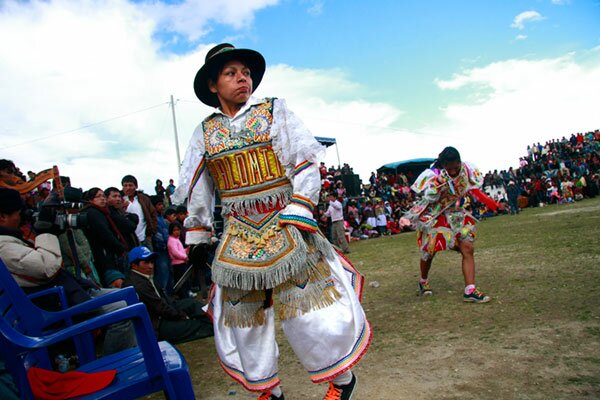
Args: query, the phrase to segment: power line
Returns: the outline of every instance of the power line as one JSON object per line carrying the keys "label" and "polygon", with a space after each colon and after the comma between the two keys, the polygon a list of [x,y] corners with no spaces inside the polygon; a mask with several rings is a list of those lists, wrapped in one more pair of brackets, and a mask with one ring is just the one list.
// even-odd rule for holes
{"label": "power line", "polygon": [[[400,132],[404,134],[416,134],[428,136],[432,136],[447,137],[446,135],[437,134],[435,133],[416,130],[412,130],[390,127],[365,124],[358,123],[345,120],[337,120],[320,117],[312,115],[305,115],[309,118],[314,119],[335,123],[350,125],[358,126],[368,128],[374,128],[382,130],[386,130]],[[185,99],[179,99],[178,101],[189,103],[198,104],[198,101],[193,101]]]}
{"label": "power line", "polygon": [[99,125],[132,115],[143,112],[162,106],[166,104],[170,104],[170,102],[162,102],[162,103],[139,110],[117,116],[108,119],[93,123],[82,126],[78,128],[56,133],[49,135],[33,139],[19,143],[7,146],[1,147],[2,150],[6,149],[20,146],[36,142],[63,135],[85,129],[91,127]]}

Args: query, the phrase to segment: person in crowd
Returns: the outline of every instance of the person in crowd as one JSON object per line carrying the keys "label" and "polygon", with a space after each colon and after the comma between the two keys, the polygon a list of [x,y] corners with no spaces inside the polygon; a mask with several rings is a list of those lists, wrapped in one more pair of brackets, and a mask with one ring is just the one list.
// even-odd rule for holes
{"label": "person in crowd", "polygon": [[365,204],[365,206],[363,210],[363,219],[367,225],[368,225],[372,228],[376,228],[377,224],[377,220],[375,214],[372,204],[372,200],[367,200]]}
{"label": "person in crowd", "polygon": [[82,229],[70,229],[72,230],[63,232],[58,235],[63,263],[63,268],[68,271],[71,275],[80,277],[84,279],[92,281],[97,287],[102,286],[102,282],[94,264],[93,255],[89,242]]}
{"label": "person in crowd", "polygon": [[124,238],[111,216],[107,207],[106,198],[103,191],[98,188],[91,188],[85,193],[84,198],[88,204],[84,209],[87,213],[88,219],[88,225],[82,229],[87,237],[91,247],[95,262],[96,268],[105,287],[121,287],[124,277],[124,266],[118,264],[118,259],[126,256],[127,244]]}
{"label": "person in crowd", "polygon": [[181,230],[180,239],[180,240],[185,247],[186,245],[186,239],[185,241],[187,229],[184,226],[184,222],[188,215],[188,211],[186,207],[182,205],[180,205],[176,207],[176,218],[177,222],[179,222]]}
{"label": "person in crowd", "polygon": [[148,248],[152,249],[152,238],[157,230],[157,223],[156,210],[152,205],[149,197],[137,190],[138,186],[137,179],[131,175],[127,175],[123,177],[121,182],[125,196],[125,205],[127,212],[136,214],[139,218],[139,222],[136,229],[136,234],[140,243]]}
{"label": "person in crowd", "polygon": [[376,228],[380,235],[385,235],[387,227],[387,219],[384,206],[380,200],[375,204],[374,210],[376,221]]}
{"label": "person in crowd", "polygon": [[[34,245],[23,240],[20,229],[21,223],[21,211],[24,205],[20,195],[16,190],[5,188],[0,188],[0,257],[19,286],[27,293],[31,293],[57,286],[63,286],[69,306],[82,303],[92,298],[108,293],[111,289],[100,289],[92,282],[83,280],[70,274],[62,268],[62,257],[58,238],[49,232],[54,230],[52,223],[46,220],[46,215],[40,211],[40,219],[50,228],[39,228]],[[104,343],[104,354],[111,354],[132,347],[136,345],[135,334],[130,320],[111,325],[107,328]],[[99,312],[109,312],[126,306],[125,302],[116,302],[99,308]],[[46,309],[53,308],[54,304],[42,302],[41,306]]]}
{"label": "person in crowd", "polygon": [[165,210],[164,217],[168,225],[169,224],[176,221],[177,221],[177,213],[175,208],[171,207],[170,207]]}
{"label": "person in crowd", "polygon": [[507,190],[508,201],[511,214],[519,214],[520,210],[518,202],[518,198],[520,194],[520,188],[516,185],[515,181],[510,180]]}
{"label": "person in crowd", "polygon": [[343,213],[343,208],[335,193],[329,193],[329,206],[325,213],[325,216],[330,217],[332,222],[332,243],[337,246],[346,254],[350,253],[350,248],[345,236],[344,218]]}
{"label": "person in crowd", "polygon": [[[188,267],[189,258],[188,253],[181,242],[180,237],[182,229],[181,230],[181,225],[177,220],[168,225],[168,231],[169,235],[167,243],[167,247],[174,276],[174,282],[177,283],[184,275]],[[178,292],[179,297],[182,298],[189,297],[189,291],[191,287],[189,279],[181,286],[181,288]]]}
{"label": "person in crowd", "polygon": [[173,300],[162,288],[154,283],[153,277],[155,262],[158,254],[141,245],[131,250],[128,256],[131,268],[125,281],[125,285],[134,287],[140,299],[146,306],[158,340],[165,340],[175,344],[191,341],[207,337],[213,336],[213,328],[211,320],[202,309],[202,304],[191,298],[178,300]]}
{"label": "person in crowd", "polygon": [[337,181],[335,186],[335,190],[337,198],[342,199],[346,196],[346,190],[344,186],[342,181]]}
{"label": "person in crowd", "polygon": [[[346,259],[339,257],[328,241],[316,233],[317,224],[312,215],[321,187],[318,159],[324,149],[302,123],[287,107],[284,100],[270,98],[260,99],[252,96],[264,73],[265,60],[257,51],[235,48],[229,44],[220,44],[209,51],[205,63],[196,76],[194,88],[202,103],[219,108],[201,123],[192,136],[182,167],[175,202],[180,202],[187,196],[190,214],[185,220],[187,244],[209,243],[212,233],[214,188],[218,189],[225,219],[223,236],[212,263],[212,278],[216,285],[210,305],[215,325],[215,341],[221,364],[228,373],[250,391],[263,392],[259,399],[283,399],[277,372],[277,350],[272,296],[278,296],[283,330],[293,349],[314,382],[330,382],[327,399],[349,399],[357,380],[350,369],[366,352],[372,334],[352,282],[361,279]],[[243,164],[244,171],[253,171],[248,180],[238,180],[238,164],[227,162],[231,156]]]}
{"label": "person in crowd", "polygon": [[154,279],[156,284],[160,286],[163,290],[171,295],[174,283],[174,277],[171,263],[169,253],[167,248],[167,244],[169,236],[169,226],[163,215],[165,207],[164,205],[165,197],[157,195],[151,197],[151,201],[157,212],[157,232],[154,236],[153,241],[154,250],[157,256],[154,262]]}
{"label": "person in crowd", "polygon": [[421,250],[419,290],[421,295],[431,295],[432,291],[429,279],[429,272],[436,252],[453,249],[462,254],[462,267],[465,285],[463,297],[464,302],[485,303],[492,299],[475,286],[475,273],[474,244],[476,219],[463,207],[458,205],[464,197],[471,193],[493,205],[493,201],[479,191],[483,181],[483,176],[472,164],[462,162],[458,151],[453,147],[446,147],[439,155],[432,168],[425,170],[417,179],[412,187],[413,191],[422,194],[422,198],[401,219],[401,225],[415,224],[418,230],[417,239]]}
{"label": "person in crowd", "polygon": [[355,229],[359,227],[361,222],[360,218],[360,214],[357,205],[356,201],[353,200],[349,202],[347,210],[348,220],[351,226]]}
{"label": "person in crowd", "polygon": [[166,205],[170,206],[172,203],[171,197],[173,194],[176,188],[175,184],[174,186],[174,181],[173,179],[169,179],[169,184],[166,189],[166,193],[168,204]]}
{"label": "person in crowd", "polygon": [[[104,192],[108,209],[112,219],[123,236],[127,244],[127,251],[139,245],[139,241],[136,234],[136,230],[139,222],[139,218],[137,214],[126,212],[123,206],[123,198],[120,191],[115,187],[109,187]],[[127,262],[125,259],[124,264]]]}
{"label": "person in crowd", "polygon": [[158,196],[164,198],[166,195],[166,190],[163,185],[163,182],[159,179],[156,180],[155,190],[156,196]]}

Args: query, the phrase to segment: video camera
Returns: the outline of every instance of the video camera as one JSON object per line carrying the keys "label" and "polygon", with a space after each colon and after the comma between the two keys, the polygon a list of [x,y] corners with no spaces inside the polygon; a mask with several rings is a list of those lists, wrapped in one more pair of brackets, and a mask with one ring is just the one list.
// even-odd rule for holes
{"label": "video camera", "polygon": [[63,191],[64,195],[62,200],[56,192],[51,192],[49,196],[45,201],[38,204],[38,211],[33,214],[33,227],[36,232],[50,232],[59,234],[69,229],[79,229],[88,226],[88,220],[87,213],[80,211],[85,204],[83,201],[83,193],[81,189],[69,187],[65,187]]}

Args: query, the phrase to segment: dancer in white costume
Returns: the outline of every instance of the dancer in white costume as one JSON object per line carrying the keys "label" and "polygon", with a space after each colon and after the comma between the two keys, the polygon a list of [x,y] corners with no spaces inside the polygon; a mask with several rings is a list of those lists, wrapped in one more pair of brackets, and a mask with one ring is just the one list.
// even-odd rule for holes
{"label": "dancer in white costume", "polygon": [[220,362],[226,372],[248,390],[262,393],[259,399],[284,399],[277,372],[278,348],[275,339],[275,313],[272,297],[277,297],[279,318],[288,341],[314,383],[330,382],[327,399],[350,399],[357,380],[350,370],[366,352],[371,340],[371,329],[360,303],[363,279],[344,256],[338,253],[318,231],[313,210],[318,201],[321,181],[317,163],[324,150],[298,118],[288,109],[284,100],[272,98],[259,99],[251,96],[264,75],[265,60],[257,51],[235,48],[226,42],[211,49],[194,82],[195,93],[202,102],[218,109],[201,123],[193,134],[182,166],[176,200],[180,202],[187,197],[189,216],[185,221],[187,245],[200,245],[211,240],[215,189],[221,198],[224,232],[212,265],[212,276],[215,283],[209,303],[209,312],[213,316],[216,346]]}

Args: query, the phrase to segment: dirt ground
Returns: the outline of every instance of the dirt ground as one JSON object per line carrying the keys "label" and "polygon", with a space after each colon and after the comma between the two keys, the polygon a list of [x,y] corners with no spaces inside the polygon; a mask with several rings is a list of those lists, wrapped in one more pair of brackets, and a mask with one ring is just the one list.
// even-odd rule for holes
{"label": "dirt ground", "polygon": [[[600,399],[600,198],[569,205],[561,205],[526,210],[517,216],[501,216],[480,222],[476,247],[478,285],[494,298],[489,304],[466,304],[461,301],[462,283],[459,254],[448,252],[437,255],[430,277],[435,296],[424,298],[417,296],[418,254],[413,233],[352,243],[350,258],[365,277],[364,308],[375,332],[371,348],[354,370],[359,380],[354,400],[446,399]],[[179,345],[189,363],[198,399],[256,399],[226,375],[216,361],[213,338]],[[280,334],[280,375],[286,399],[322,399],[327,385],[313,385]],[[380,287],[368,286],[376,280]]]}

